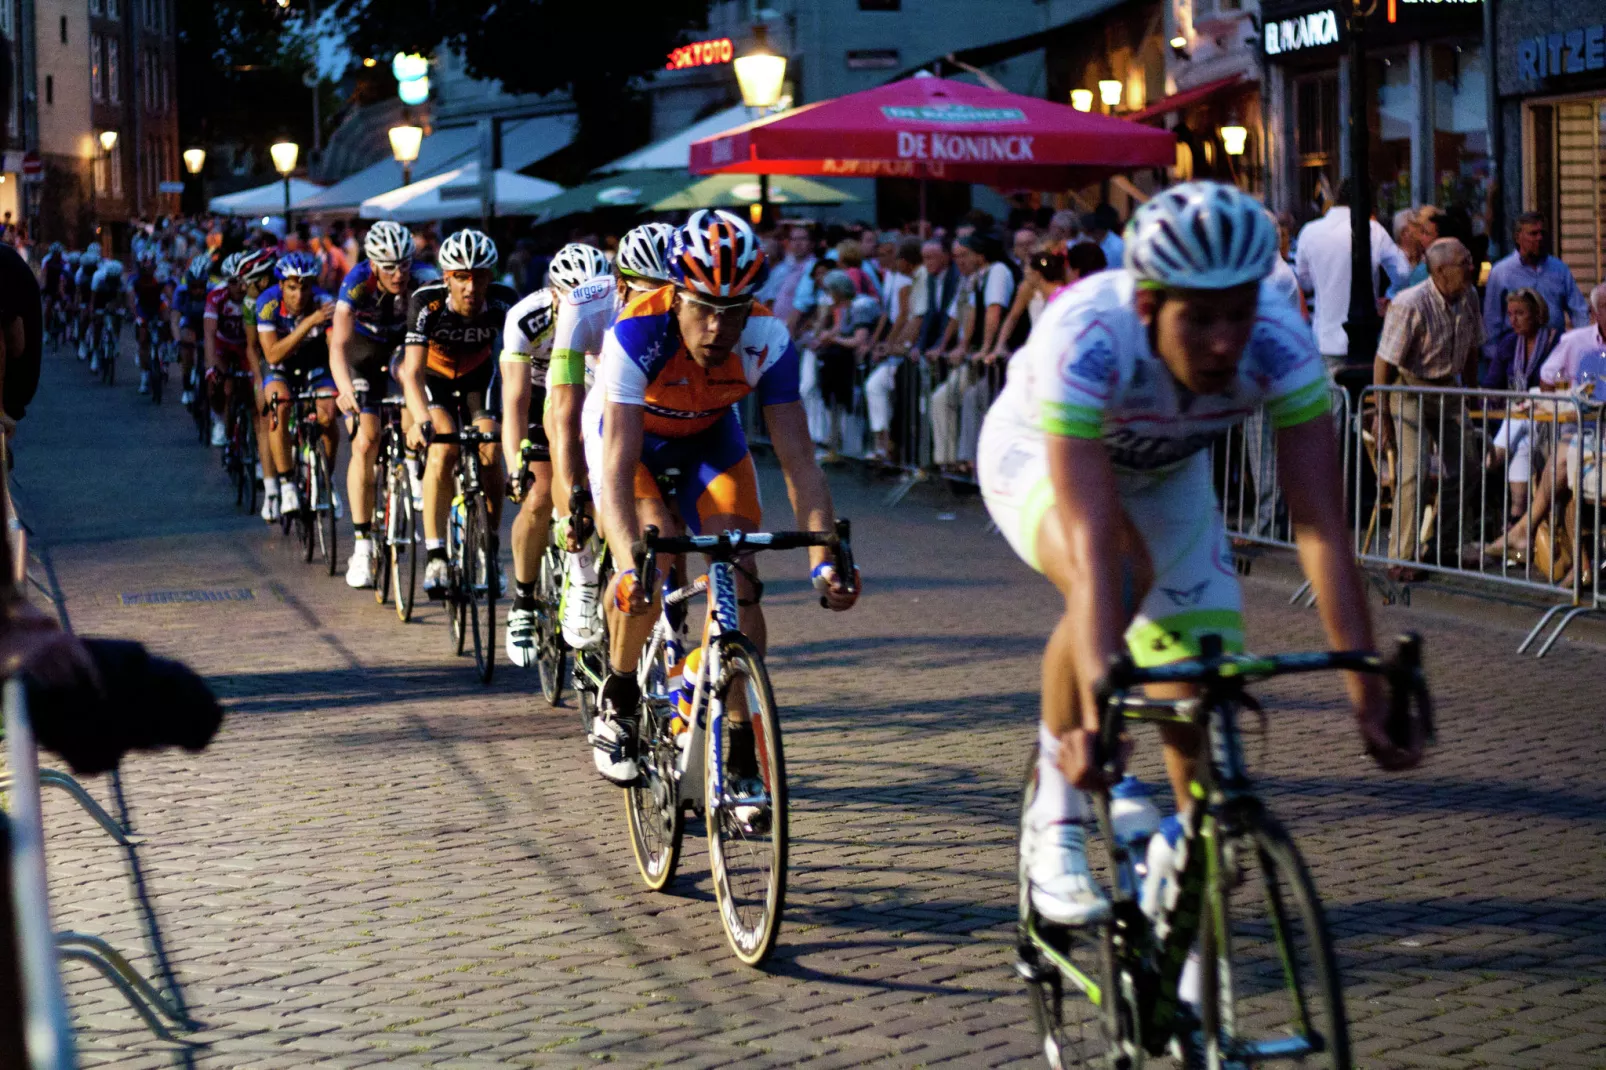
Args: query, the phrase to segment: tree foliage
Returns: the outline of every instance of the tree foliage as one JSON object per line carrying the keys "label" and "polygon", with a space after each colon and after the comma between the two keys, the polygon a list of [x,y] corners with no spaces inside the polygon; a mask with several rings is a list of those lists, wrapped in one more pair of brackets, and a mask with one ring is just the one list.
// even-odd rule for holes
{"label": "tree foliage", "polygon": [[680,42],[684,31],[706,25],[710,0],[620,0],[611,3],[570,0],[338,0],[350,47],[356,55],[388,56],[400,51],[430,54],[443,45],[460,52],[471,75],[500,82],[511,93],[571,93],[579,113],[580,131],[576,155],[595,164],[642,140],[648,120],[635,89],[639,78],[663,66],[667,51]]}

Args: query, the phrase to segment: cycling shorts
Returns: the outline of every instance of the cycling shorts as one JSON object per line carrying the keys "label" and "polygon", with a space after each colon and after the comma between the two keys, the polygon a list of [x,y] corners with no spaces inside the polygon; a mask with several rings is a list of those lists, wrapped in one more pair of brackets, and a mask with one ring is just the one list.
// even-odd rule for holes
{"label": "cycling shorts", "polygon": [[[1227,652],[1243,651],[1242,597],[1221,512],[1211,480],[1208,450],[1194,453],[1177,469],[1158,475],[1117,475],[1121,505],[1145,543],[1153,569],[1154,581],[1124,637],[1135,662],[1144,668],[1198,657],[1202,635],[1219,635]],[[1040,524],[1055,507],[1054,489],[1049,476],[1045,436],[995,407],[985,419],[978,448],[978,470],[983,497],[990,513],[1013,550],[1032,567],[1042,572],[1036,545]]]}
{"label": "cycling shorts", "polygon": [[264,387],[275,382],[285,383],[293,394],[310,390],[335,391],[335,384],[332,376],[325,366],[309,367],[286,362],[285,364],[265,366],[263,379]]}
{"label": "cycling shorts", "polygon": [[[451,378],[432,374],[425,370],[425,391],[430,409],[444,411],[456,420],[460,414],[467,413],[471,422],[496,418],[496,413],[488,406],[497,362],[488,361],[464,375]],[[454,400],[454,392],[461,396]]]}
{"label": "cycling shorts", "polygon": [[218,337],[215,341],[215,351],[221,366],[230,371],[238,371],[248,370],[248,363],[246,357],[246,347],[242,344],[229,343]]}
{"label": "cycling shorts", "polygon": [[[743,531],[760,530],[762,507],[755,467],[740,422],[733,409],[728,409],[711,427],[691,436],[670,438],[644,433],[642,457],[635,476],[635,498],[663,500],[657,479],[671,470],[677,471],[672,483],[683,524],[693,534],[704,534],[705,520],[719,515],[739,517]],[[584,443],[594,499],[599,500],[603,472],[602,405],[588,405],[582,421]]]}
{"label": "cycling shorts", "polygon": [[384,397],[402,393],[399,384],[394,377],[394,361],[399,353],[399,347],[355,334],[347,343],[346,350],[350,372],[355,382],[366,382],[367,390],[357,390],[361,413],[376,415],[380,413],[380,403]]}

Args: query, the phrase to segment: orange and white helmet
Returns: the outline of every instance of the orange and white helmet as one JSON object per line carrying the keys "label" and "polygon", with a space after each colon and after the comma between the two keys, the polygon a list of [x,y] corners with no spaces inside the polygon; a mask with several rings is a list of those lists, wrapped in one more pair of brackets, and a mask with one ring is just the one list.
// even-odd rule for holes
{"label": "orange and white helmet", "polygon": [[765,262],[762,247],[747,222],[729,211],[704,209],[696,212],[672,235],[667,256],[669,273],[676,284],[694,292],[716,297],[735,297],[751,293],[763,280]]}

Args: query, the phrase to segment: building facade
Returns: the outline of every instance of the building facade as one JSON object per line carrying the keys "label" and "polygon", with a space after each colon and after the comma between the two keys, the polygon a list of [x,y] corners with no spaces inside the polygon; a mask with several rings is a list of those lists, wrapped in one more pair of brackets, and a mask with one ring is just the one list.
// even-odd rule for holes
{"label": "building facade", "polygon": [[[18,64],[21,78],[32,77],[32,84],[21,86],[24,110],[20,142],[24,154],[38,159],[37,174],[25,177],[21,213],[40,240],[81,244],[97,236],[122,248],[129,222],[178,211],[181,176],[176,97],[175,16],[173,0],[0,0],[32,12],[33,18],[18,28],[32,37],[32,64]],[[7,174],[7,185],[19,177]]]}
{"label": "building facade", "polygon": [[1552,251],[1566,262],[1585,292],[1606,280],[1606,10],[1598,0],[1551,0],[1547,3],[1519,4],[1506,1],[1495,9],[1505,206],[1508,220],[1523,211],[1538,211],[1547,218]]}

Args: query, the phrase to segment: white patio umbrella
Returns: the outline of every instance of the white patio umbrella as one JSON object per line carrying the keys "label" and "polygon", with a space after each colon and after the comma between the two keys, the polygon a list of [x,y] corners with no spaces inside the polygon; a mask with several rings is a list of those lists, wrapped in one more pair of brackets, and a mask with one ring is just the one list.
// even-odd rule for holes
{"label": "white patio umbrella", "polygon": [[[478,216],[480,212],[480,185],[477,162],[466,165],[364,200],[360,207],[360,217],[370,219],[389,219],[407,223]],[[540,204],[564,191],[560,185],[507,170],[498,170],[495,175],[495,213],[499,216],[536,215]]]}
{"label": "white patio umbrella", "polygon": [[[209,210],[214,213],[245,217],[282,214],[285,202],[283,180],[277,179],[261,186],[212,198],[209,202]],[[290,197],[292,205],[319,192],[323,187],[315,183],[299,178],[291,178],[290,183]]]}

